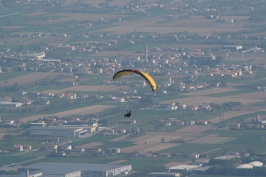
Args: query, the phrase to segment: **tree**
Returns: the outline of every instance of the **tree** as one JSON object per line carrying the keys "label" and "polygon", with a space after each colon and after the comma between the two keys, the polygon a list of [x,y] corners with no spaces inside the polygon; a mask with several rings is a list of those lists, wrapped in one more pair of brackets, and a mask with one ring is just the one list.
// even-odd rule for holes
{"label": "tree", "polygon": [[165,143],[166,139],[165,141],[165,137],[162,137],[161,139],[161,143]]}

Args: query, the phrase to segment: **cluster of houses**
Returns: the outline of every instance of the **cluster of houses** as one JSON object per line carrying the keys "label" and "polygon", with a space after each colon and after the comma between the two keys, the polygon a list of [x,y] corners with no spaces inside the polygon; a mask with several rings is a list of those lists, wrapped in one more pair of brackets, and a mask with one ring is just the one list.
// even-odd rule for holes
{"label": "cluster of houses", "polygon": [[241,77],[243,74],[248,75],[252,75],[253,73],[252,74],[252,69],[246,70],[236,69],[232,70],[226,69],[221,70],[217,68],[213,69],[210,69],[212,70],[208,72],[208,76],[213,76],[228,77]]}
{"label": "cluster of houses", "polygon": [[49,105],[50,103],[50,99],[53,98],[57,98],[76,99],[86,99],[90,96],[88,94],[84,94],[68,93],[53,93],[48,91],[46,92],[35,92],[37,91],[30,92],[22,91],[17,94],[19,94],[23,95],[23,97],[19,99],[15,99],[9,96],[5,96],[0,98],[0,108],[15,108],[23,106],[32,105]]}
{"label": "cluster of houses", "polygon": [[240,122],[234,122],[228,123],[225,125],[229,128],[236,130],[241,130],[245,129],[245,130],[249,129],[253,130],[255,129],[259,129],[261,130],[266,129],[266,121],[265,119],[261,119],[259,113],[256,118],[249,120],[244,120]]}
{"label": "cluster of houses", "polygon": [[190,126],[195,124],[200,125],[207,125],[208,123],[208,121],[206,120],[182,120],[175,118],[167,118],[169,119],[159,120],[157,123],[161,124],[159,125],[168,126]]}
{"label": "cluster of houses", "polygon": [[183,110],[200,111],[211,111],[212,109],[212,107],[208,104],[201,104],[197,106],[190,106],[185,104],[177,103],[174,103],[170,104],[162,104],[156,105],[156,109],[171,110]]}

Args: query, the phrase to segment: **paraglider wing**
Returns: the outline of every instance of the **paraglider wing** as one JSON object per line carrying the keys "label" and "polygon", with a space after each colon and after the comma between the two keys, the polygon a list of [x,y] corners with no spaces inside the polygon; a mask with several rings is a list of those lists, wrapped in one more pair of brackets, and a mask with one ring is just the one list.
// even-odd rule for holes
{"label": "paraglider wing", "polygon": [[126,75],[130,74],[135,73],[143,77],[150,85],[152,89],[152,91],[155,91],[156,89],[156,84],[154,80],[149,74],[142,71],[135,70],[131,69],[127,69],[119,71],[118,72],[114,74],[113,79],[114,80],[116,80],[121,77],[125,75]]}

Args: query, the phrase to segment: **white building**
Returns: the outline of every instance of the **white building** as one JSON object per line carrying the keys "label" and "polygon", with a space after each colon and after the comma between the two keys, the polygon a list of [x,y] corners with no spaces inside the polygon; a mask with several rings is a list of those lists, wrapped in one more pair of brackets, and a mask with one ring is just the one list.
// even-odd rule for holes
{"label": "white building", "polygon": [[34,60],[34,58],[38,60],[40,60],[44,58],[45,58],[45,53],[43,52],[39,53],[33,52],[34,53],[29,53],[25,56],[28,58],[33,58]]}
{"label": "white building", "polygon": [[32,126],[34,127],[30,127],[29,134],[31,136],[43,136],[66,137],[81,137],[87,135],[87,130],[82,129],[84,128],[70,127],[55,126],[53,127],[44,127]]}
{"label": "white building", "polygon": [[153,173],[149,173],[148,177],[180,177],[180,173],[175,173],[161,172],[151,172]]}
{"label": "white building", "polygon": [[132,171],[132,166],[130,165],[105,164],[101,164],[79,163],[66,163],[46,162],[40,162],[42,163],[38,163],[31,165],[25,166],[19,170],[24,171],[28,169],[31,171],[32,170],[37,170],[42,172],[44,177],[45,176],[55,176],[80,177],[95,176],[100,177],[119,176],[123,175],[128,174]]}
{"label": "white building", "polygon": [[259,161],[252,161],[254,162],[250,162],[249,165],[252,165],[254,167],[262,167],[263,165],[263,163]]}
{"label": "white building", "polygon": [[194,169],[200,167],[197,165],[179,165],[177,166],[171,167],[169,168],[169,172],[180,172],[185,170],[186,171],[190,171]]}
{"label": "white building", "polygon": [[252,165],[248,164],[242,164],[237,167],[239,169],[252,169],[254,167]]}
{"label": "white building", "polygon": [[0,107],[4,107],[13,108],[22,106],[22,103],[16,102],[0,102]]}

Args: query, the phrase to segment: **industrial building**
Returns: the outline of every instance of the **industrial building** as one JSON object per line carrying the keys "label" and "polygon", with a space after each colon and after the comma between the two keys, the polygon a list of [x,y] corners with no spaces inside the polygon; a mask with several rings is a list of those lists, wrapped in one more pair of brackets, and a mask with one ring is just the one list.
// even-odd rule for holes
{"label": "industrial building", "polygon": [[31,165],[20,168],[19,171],[23,172],[25,173],[28,169],[32,174],[34,171],[38,171],[42,172],[43,176],[58,176],[77,177],[86,177],[91,176],[104,177],[113,176],[124,175],[129,174],[132,169],[132,165],[127,165],[105,164],[101,164],[79,163],[67,163],[47,162],[43,162]]}
{"label": "industrial building", "polygon": [[22,103],[16,102],[0,102],[0,107],[4,107],[11,108],[21,107],[22,105]]}
{"label": "industrial building", "polygon": [[187,171],[191,171],[196,168],[199,168],[199,166],[195,165],[180,165],[172,167],[169,168],[169,172],[172,172],[170,173],[175,172],[180,172]]}
{"label": "industrial building", "polygon": [[82,137],[87,135],[87,130],[82,129],[84,128],[72,127],[68,127],[54,126],[48,127],[32,126],[34,127],[30,127],[29,131],[29,135],[32,136],[48,136],[63,137],[67,137],[71,138],[78,137]]}
{"label": "industrial building", "polygon": [[180,177],[180,173],[175,173],[161,172],[151,172],[153,173],[149,173],[148,177]]}

